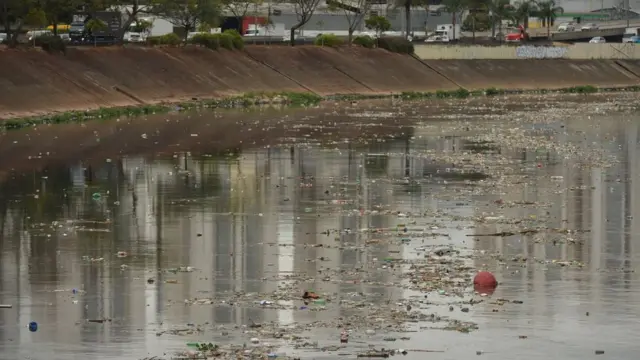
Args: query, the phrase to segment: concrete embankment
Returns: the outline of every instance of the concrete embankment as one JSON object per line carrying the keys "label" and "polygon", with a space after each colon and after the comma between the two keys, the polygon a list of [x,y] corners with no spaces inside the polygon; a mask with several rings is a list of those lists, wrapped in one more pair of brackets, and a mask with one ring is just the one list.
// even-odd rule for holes
{"label": "concrete embankment", "polygon": [[[433,69],[462,87],[471,90],[485,89],[491,87],[502,89],[522,89],[526,90],[567,88],[572,87],[590,85],[598,87],[623,87],[640,85],[640,77],[613,60],[560,60],[422,60]],[[631,65],[640,66],[638,61],[626,61]]]}
{"label": "concrete embankment", "polygon": [[0,56],[0,118],[15,118],[61,111],[90,109],[103,107],[185,101],[194,98],[207,98],[237,95],[248,92],[313,92],[320,95],[345,94],[387,94],[407,91],[432,92],[439,90],[499,88],[529,89],[542,88],[548,89],[587,85],[606,87],[640,85],[640,62],[633,60],[436,60],[432,59],[418,60],[411,56],[360,48],[282,47],[250,46],[244,51],[214,51],[197,47],[175,48],[70,48],[65,55],[48,53],[36,50],[1,50]]}

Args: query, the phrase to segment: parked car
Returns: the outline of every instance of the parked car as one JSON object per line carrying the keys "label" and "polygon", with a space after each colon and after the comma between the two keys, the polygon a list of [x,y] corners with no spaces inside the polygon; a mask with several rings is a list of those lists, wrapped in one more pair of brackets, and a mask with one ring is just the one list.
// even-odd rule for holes
{"label": "parked car", "polygon": [[635,43],[640,43],[640,36],[632,36],[628,42]]}
{"label": "parked car", "polygon": [[575,26],[573,23],[569,22],[570,23],[563,23],[558,26],[557,31],[562,32],[566,32],[575,31]]}
{"label": "parked car", "polygon": [[524,40],[524,35],[521,33],[510,33],[505,36],[505,42],[519,42],[523,40]]}
{"label": "parked car", "polygon": [[591,43],[606,43],[606,39],[603,37],[594,37],[588,42]]}
{"label": "parked car", "polygon": [[144,42],[146,41],[146,37],[142,33],[136,32],[126,32],[123,40],[127,42],[134,43],[139,43]]}
{"label": "parked car", "polygon": [[444,35],[434,35],[429,37],[423,42],[428,43],[446,43],[450,42],[450,40],[448,36]]}
{"label": "parked car", "polygon": [[588,23],[590,24],[585,24],[585,25],[581,27],[581,31],[589,31],[598,30],[599,28],[599,26],[595,23]]}
{"label": "parked car", "polygon": [[0,43],[2,43],[6,41],[7,41],[8,37],[6,33],[0,33]]}
{"label": "parked car", "polygon": [[26,36],[28,40],[29,41],[34,41],[36,38],[46,36],[53,36],[53,32],[45,29],[46,30],[33,30],[27,31]]}

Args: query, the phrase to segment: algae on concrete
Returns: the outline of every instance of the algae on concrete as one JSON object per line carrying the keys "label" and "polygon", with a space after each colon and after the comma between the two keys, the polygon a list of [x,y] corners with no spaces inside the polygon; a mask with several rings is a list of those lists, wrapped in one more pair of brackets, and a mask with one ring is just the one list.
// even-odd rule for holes
{"label": "algae on concrete", "polygon": [[399,94],[346,94],[326,96],[322,96],[309,92],[280,92],[276,93],[258,92],[252,92],[237,96],[213,99],[196,99],[192,101],[173,103],[148,104],[137,106],[113,107],[82,111],[78,110],[32,117],[8,119],[0,122],[0,129],[9,130],[44,124],[54,124],[82,122],[94,119],[107,119],[163,113],[174,111],[184,111],[196,109],[217,108],[245,108],[262,105],[276,105],[300,107],[314,106],[325,100],[348,101],[376,99],[395,98],[407,101],[425,99],[445,99],[452,98],[463,99],[472,96],[488,96],[529,93],[533,94],[548,93],[562,93],[585,94],[601,92],[628,91],[635,92],[640,91],[640,86],[598,88],[591,85],[554,89],[539,89],[533,90],[488,88],[484,90],[476,90],[472,91],[462,88],[447,91],[441,90],[434,92],[403,92]]}

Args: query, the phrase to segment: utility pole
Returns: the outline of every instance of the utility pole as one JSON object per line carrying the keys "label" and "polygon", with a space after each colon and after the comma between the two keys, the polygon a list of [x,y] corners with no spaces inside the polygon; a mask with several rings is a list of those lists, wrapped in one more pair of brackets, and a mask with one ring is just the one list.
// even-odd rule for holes
{"label": "utility pole", "polygon": [[629,28],[630,24],[630,0],[626,0],[626,18],[627,28]]}

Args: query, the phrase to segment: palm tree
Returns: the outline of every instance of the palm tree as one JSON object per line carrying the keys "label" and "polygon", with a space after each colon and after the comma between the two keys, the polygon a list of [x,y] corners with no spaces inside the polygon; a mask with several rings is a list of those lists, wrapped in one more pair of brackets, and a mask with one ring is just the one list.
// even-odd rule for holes
{"label": "palm tree", "polygon": [[472,23],[473,41],[475,44],[476,32],[476,23],[478,14],[481,13],[486,12],[487,8],[487,0],[466,0],[466,8],[469,12],[471,17]]}
{"label": "palm tree", "polygon": [[538,17],[542,18],[546,25],[548,38],[551,38],[550,29],[558,15],[564,13],[564,9],[556,4],[555,0],[544,0],[536,3],[538,9],[537,11]]}
{"label": "palm tree", "polygon": [[[411,8],[417,6],[428,6],[430,0],[395,0],[393,6],[394,9],[400,8],[404,8],[405,16],[405,29],[406,33],[405,36],[410,36],[412,28],[411,19]],[[428,15],[428,10],[427,13]]]}
{"label": "palm tree", "polygon": [[536,15],[538,12],[535,1],[525,0],[515,2],[514,19],[518,24],[522,24],[525,30],[528,29],[529,22],[529,18]]}
{"label": "palm tree", "polygon": [[456,36],[455,30],[457,21],[456,22],[456,17],[467,9],[468,1],[466,0],[445,0],[441,3],[445,6],[445,11],[452,14],[453,33],[453,37],[455,40]]}
{"label": "palm tree", "polygon": [[499,27],[499,33],[502,33],[502,20],[512,17],[513,13],[513,9],[510,4],[510,0],[489,0],[487,4],[488,9],[490,13],[491,20],[492,26],[492,37],[495,38],[496,34],[496,23]]}

